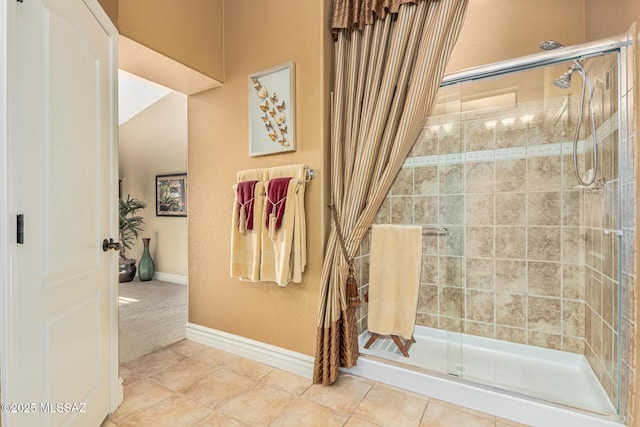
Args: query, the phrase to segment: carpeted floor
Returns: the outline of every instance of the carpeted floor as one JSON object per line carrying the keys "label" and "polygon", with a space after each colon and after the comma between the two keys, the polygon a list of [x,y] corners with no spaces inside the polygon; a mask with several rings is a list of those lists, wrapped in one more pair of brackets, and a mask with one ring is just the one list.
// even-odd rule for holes
{"label": "carpeted floor", "polygon": [[137,278],[130,282],[119,284],[119,349],[120,363],[126,362],[184,339],[187,319],[187,286],[154,280],[146,282],[141,282]]}

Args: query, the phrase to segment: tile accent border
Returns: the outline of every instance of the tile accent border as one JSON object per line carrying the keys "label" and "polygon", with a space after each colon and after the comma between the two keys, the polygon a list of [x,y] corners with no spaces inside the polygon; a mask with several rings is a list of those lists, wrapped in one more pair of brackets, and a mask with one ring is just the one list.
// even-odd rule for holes
{"label": "tile accent border", "polygon": [[313,378],[314,357],[289,350],[236,335],[195,324],[191,323],[187,323],[186,328],[186,338],[195,342],[215,348],[275,367],[308,378]]}

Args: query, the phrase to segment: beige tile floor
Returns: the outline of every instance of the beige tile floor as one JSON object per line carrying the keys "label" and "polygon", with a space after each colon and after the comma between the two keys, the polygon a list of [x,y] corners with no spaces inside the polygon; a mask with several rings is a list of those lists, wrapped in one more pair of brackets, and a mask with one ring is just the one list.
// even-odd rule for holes
{"label": "beige tile floor", "polygon": [[344,375],[331,387],[312,385],[311,380],[282,370],[187,340],[183,340],[170,346],[121,365],[121,375],[124,381],[124,400],[120,408],[104,422],[102,427],[165,426],[177,427],[186,426],[208,427],[215,426],[334,426],[357,427],[379,426],[454,427],[521,427],[522,425],[486,414],[429,398],[352,375]]}

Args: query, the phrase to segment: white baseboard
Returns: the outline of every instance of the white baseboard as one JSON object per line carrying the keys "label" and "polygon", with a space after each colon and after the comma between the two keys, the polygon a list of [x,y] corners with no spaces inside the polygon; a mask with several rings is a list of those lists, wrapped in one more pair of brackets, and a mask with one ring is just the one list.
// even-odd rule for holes
{"label": "white baseboard", "polygon": [[193,341],[266,364],[311,379],[313,375],[314,357],[243,337],[191,323],[187,323],[186,328],[186,338]]}
{"label": "white baseboard", "polygon": [[165,282],[178,284],[187,285],[188,281],[187,276],[168,273],[154,272],[153,279],[163,281]]}

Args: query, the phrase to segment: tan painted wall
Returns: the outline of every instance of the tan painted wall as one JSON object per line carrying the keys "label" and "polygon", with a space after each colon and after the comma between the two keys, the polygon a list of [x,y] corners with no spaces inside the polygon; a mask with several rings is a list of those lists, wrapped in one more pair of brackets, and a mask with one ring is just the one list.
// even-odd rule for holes
{"label": "tan painted wall", "polygon": [[116,27],[118,27],[118,0],[98,0],[98,1],[109,17]]}
{"label": "tan painted wall", "polygon": [[586,10],[586,37],[587,41],[591,41],[622,34],[626,32],[634,21],[640,21],[640,3],[636,0],[617,0],[613,8],[610,0],[585,0]]}
{"label": "tan painted wall", "polygon": [[223,40],[223,0],[191,0],[187,2],[171,0],[121,0],[118,5],[119,23],[119,30],[121,34],[212,78],[220,82],[224,81]]}
{"label": "tan painted wall", "polygon": [[[144,230],[139,237],[151,237],[150,250],[157,272],[187,276],[187,218],[179,217],[155,217],[155,178],[156,174],[183,173],[187,170],[187,96],[176,92],[171,93],[120,126],[119,166],[122,183],[122,195],[125,200],[128,194],[147,203],[147,208],[140,212],[145,221]],[[127,251],[127,257],[139,260],[142,254],[143,242],[139,239],[132,249]]]}
{"label": "tan painted wall", "polygon": [[470,0],[467,17],[447,68],[447,73],[494,62],[540,52],[538,45],[543,40],[554,39],[566,45],[578,44],[584,42],[584,0]]}
{"label": "tan painted wall", "polygon": [[[326,52],[332,46],[327,28],[328,0],[274,0],[267,2],[251,0],[233,0],[224,3],[224,29],[226,78],[223,86],[189,97],[189,177],[190,181],[189,262],[189,321],[201,325],[310,355],[314,353],[317,308],[326,218],[329,91],[330,64]],[[319,176],[307,185],[306,198],[308,264],[301,283],[282,288],[273,283],[249,283],[229,278],[231,212],[234,199],[232,188],[238,170],[303,163],[317,170]],[[248,156],[248,75],[292,59],[296,65],[296,124],[297,152],[253,158]]]}

